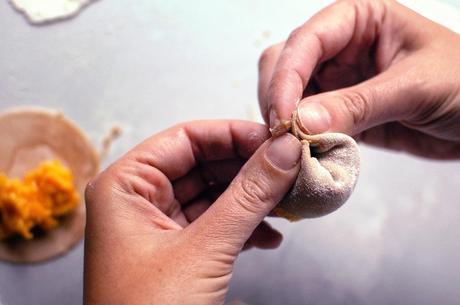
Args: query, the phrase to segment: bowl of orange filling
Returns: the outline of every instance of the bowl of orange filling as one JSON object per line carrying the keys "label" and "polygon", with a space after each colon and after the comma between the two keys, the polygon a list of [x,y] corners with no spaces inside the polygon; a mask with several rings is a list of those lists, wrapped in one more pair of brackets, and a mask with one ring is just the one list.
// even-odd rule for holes
{"label": "bowl of orange filling", "polygon": [[17,263],[39,262],[65,253],[80,241],[84,232],[85,220],[84,189],[87,183],[98,171],[99,162],[97,154],[85,135],[78,127],[59,112],[37,108],[23,108],[0,113],[0,259]]}

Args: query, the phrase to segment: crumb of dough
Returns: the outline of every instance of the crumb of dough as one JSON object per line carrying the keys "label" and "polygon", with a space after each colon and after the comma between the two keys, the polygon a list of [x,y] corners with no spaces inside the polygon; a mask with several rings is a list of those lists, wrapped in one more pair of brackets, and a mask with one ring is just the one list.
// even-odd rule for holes
{"label": "crumb of dough", "polygon": [[0,240],[7,239],[18,235],[24,239],[33,239],[32,229],[38,228],[44,231],[49,231],[55,228],[59,225],[59,217],[66,215],[72,212],[79,203],[79,196],[75,189],[73,182],[73,176],[70,170],[62,165],[59,161],[54,160],[43,162],[36,168],[28,172],[22,180],[16,179],[10,179],[5,175],[0,172]]}

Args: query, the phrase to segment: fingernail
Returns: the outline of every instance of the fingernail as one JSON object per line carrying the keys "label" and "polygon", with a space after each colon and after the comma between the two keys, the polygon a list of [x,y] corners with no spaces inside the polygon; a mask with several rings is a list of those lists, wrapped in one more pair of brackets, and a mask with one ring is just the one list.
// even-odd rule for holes
{"label": "fingernail", "polygon": [[329,113],[326,108],[317,102],[312,102],[304,101],[299,105],[298,110],[298,114],[303,128],[310,134],[318,134],[329,130],[331,123],[331,118]]}
{"label": "fingernail", "polygon": [[269,115],[269,120],[270,128],[272,128],[276,127],[279,123],[279,121],[277,117],[276,113],[274,109],[271,109]]}
{"label": "fingernail", "polygon": [[266,151],[266,156],[269,161],[275,166],[283,170],[287,170],[291,169],[295,167],[299,161],[301,152],[301,145],[297,138],[290,134],[285,134],[285,135],[278,137],[272,139],[270,145]]}

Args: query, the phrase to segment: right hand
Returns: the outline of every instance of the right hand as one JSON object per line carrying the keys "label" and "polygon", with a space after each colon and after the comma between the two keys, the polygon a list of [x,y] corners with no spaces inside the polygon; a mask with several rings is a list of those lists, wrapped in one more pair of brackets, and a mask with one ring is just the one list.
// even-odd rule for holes
{"label": "right hand", "polygon": [[265,121],[273,127],[282,120],[289,119],[292,111],[298,106],[303,126],[312,133],[333,132],[342,132],[352,135],[366,143],[391,149],[405,151],[424,157],[449,159],[460,158],[460,36],[453,32],[423,17],[394,1],[376,0],[343,0],[333,4],[318,13],[291,34],[286,41],[268,48],[261,57],[259,65],[259,101]]}

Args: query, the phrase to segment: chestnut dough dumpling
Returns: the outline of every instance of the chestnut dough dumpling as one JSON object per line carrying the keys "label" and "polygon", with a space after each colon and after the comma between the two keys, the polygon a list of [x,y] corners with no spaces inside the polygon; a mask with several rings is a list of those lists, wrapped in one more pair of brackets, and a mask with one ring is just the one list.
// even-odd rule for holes
{"label": "chestnut dough dumpling", "polygon": [[275,209],[275,214],[293,221],[305,218],[311,218],[323,216],[334,211],[344,204],[351,194],[355,186],[359,174],[360,160],[360,154],[358,146],[354,139],[342,133],[327,133],[315,135],[309,135],[298,120],[297,112],[294,112],[291,123],[291,132],[302,142],[301,168],[298,176],[292,188]]}

